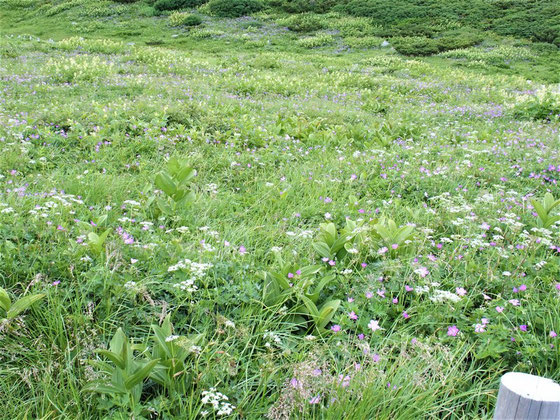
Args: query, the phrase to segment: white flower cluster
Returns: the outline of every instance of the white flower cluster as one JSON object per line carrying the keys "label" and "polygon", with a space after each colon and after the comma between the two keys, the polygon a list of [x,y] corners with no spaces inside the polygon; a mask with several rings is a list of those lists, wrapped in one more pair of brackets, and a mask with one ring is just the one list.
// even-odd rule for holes
{"label": "white flower cluster", "polygon": [[279,336],[275,333],[274,332],[266,331],[263,336],[264,340],[266,341],[265,343],[265,347],[271,347],[272,343],[277,344],[277,345],[281,344],[281,340]]}
{"label": "white flower cluster", "polygon": [[174,285],[174,287],[187,292],[192,293],[198,290],[198,288],[194,283],[195,279],[194,278],[190,278]]}
{"label": "white flower cluster", "polygon": [[437,289],[435,291],[434,289],[432,296],[429,297],[431,301],[440,303],[444,301],[445,300],[449,300],[453,302],[457,302],[461,299],[460,296],[448,291]]}
{"label": "white flower cluster", "polygon": [[[227,396],[219,392],[214,388],[210,388],[210,390],[202,392],[202,403],[205,405],[211,405],[217,417],[218,416],[226,416],[231,414],[236,407],[227,401],[229,400]],[[202,416],[206,416],[209,414],[206,410],[201,412]]]}
{"label": "white flower cluster", "polygon": [[180,270],[186,270],[190,272],[195,278],[200,278],[204,276],[207,270],[213,267],[213,264],[209,263],[199,263],[193,262],[188,259],[180,261],[176,264],[169,267],[167,272],[174,272]]}

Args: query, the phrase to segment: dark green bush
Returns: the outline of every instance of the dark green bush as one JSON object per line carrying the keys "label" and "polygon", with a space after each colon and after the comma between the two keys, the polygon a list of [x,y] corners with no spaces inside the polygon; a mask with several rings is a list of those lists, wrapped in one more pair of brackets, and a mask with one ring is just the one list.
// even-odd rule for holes
{"label": "dark green bush", "polygon": [[484,37],[480,32],[472,28],[460,28],[462,29],[442,33],[439,37],[435,39],[439,49],[441,52],[456,49],[471,47],[483,41]]}
{"label": "dark green bush", "polygon": [[502,35],[507,35],[560,45],[560,1],[556,0],[398,0],[339,0],[333,10],[356,16],[370,17],[374,23],[385,26],[388,36],[418,36],[435,37],[437,33],[450,29],[450,25],[470,26],[485,31],[490,30]]}
{"label": "dark green bush", "polygon": [[186,8],[192,8],[197,7],[207,2],[204,0],[157,0],[154,4],[154,8],[158,11],[168,11],[181,9]]}
{"label": "dark green bush", "polygon": [[437,40],[420,36],[418,37],[398,37],[392,38],[391,43],[395,50],[401,54],[409,56],[426,56],[435,54],[440,51]]}
{"label": "dark green bush", "polygon": [[310,12],[317,13],[326,13],[330,11],[333,7],[337,5],[341,1],[333,0],[273,0],[268,3],[273,7],[276,7],[288,13],[306,13]]}
{"label": "dark green bush", "polygon": [[263,4],[257,0],[209,0],[208,7],[211,13],[219,17],[227,17],[234,18],[249,15],[252,13],[262,10]]}

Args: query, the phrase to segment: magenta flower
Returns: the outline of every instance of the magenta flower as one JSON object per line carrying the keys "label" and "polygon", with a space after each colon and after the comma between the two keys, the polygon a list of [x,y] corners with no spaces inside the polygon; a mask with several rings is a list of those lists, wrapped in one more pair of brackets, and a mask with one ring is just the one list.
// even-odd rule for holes
{"label": "magenta flower", "polygon": [[551,330],[549,335],[552,339],[553,338],[557,337],[557,333],[555,331]]}
{"label": "magenta flower", "polygon": [[341,326],[339,325],[333,325],[332,327],[331,325],[331,330],[335,332],[337,332],[341,331]]}
{"label": "magenta flower", "polygon": [[504,308],[500,306],[498,306],[497,305],[496,310],[498,313],[502,313],[504,310]]}
{"label": "magenta flower", "polygon": [[453,325],[448,327],[447,335],[455,337],[460,331],[457,326]]}
{"label": "magenta flower", "polygon": [[527,330],[527,325],[520,325],[519,328],[520,330],[526,332]]}
{"label": "magenta flower", "polygon": [[348,315],[349,317],[349,319],[353,320],[357,320],[358,318],[357,314],[353,311]]}
{"label": "magenta flower", "polygon": [[406,312],[403,312],[402,314],[403,318],[407,319],[411,316]]}

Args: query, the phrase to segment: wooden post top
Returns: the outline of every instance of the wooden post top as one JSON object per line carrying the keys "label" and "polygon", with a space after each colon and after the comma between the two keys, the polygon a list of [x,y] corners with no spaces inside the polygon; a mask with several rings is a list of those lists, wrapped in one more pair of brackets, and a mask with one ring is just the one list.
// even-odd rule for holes
{"label": "wooden post top", "polygon": [[560,385],[557,383],[550,379],[519,372],[511,372],[505,374],[501,380],[504,386],[518,395],[535,401],[560,402]]}

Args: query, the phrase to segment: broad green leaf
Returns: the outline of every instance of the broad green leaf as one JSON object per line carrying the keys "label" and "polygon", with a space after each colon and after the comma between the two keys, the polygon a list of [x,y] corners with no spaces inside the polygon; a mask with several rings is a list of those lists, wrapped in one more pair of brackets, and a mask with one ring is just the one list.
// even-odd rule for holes
{"label": "broad green leaf", "polygon": [[195,176],[196,176],[196,170],[188,166],[183,168],[176,174],[176,179],[181,183],[185,183],[191,179]]}
{"label": "broad green leaf", "polygon": [[414,230],[414,227],[410,226],[403,226],[397,230],[397,232],[395,236],[394,242],[400,245],[401,244],[407,239],[408,239]]}
{"label": "broad green leaf", "polygon": [[117,354],[107,350],[101,349],[97,349],[96,352],[101,355],[112,361],[115,365],[121,369],[125,369],[125,362],[121,357],[121,356]]}
{"label": "broad green leaf", "polygon": [[163,213],[167,215],[171,215],[173,214],[173,210],[169,204],[164,200],[160,198],[158,198],[156,202],[158,207],[161,211]]}
{"label": "broad green leaf", "polygon": [[316,303],[318,300],[321,292],[325,286],[335,279],[335,275],[331,274],[330,275],[324,276],[320,281],[313,291],[308,294],[307,293],[307,297],[313,302]]}
{"label": "broad green leaf", "polygon": [[284,290],[289,289],[291,288],[290,283],[286,277],[280,273],[273,272],[268,274],[273,278],[280,290]]}
{"label": "broad green leaf", "polygon": [[137,371],[132,375],[125,380],[125,387],[129,390],[144,380],[158,363],[161,359],[155,359],[157,360],[152,360],[146,363],[142,368]]}
{"label": "broad green leaf", "polygon": [[550,227],[558,221],[560,220],[560,216],[549,216],[547,219],[546,223],[543,224],[543,227],[546,228]]}
{"label": "broad green leaf", "polygon": [[106,230],[100,235],[99,236],[100,245],[102,246],[109,234],[111,230],[110,228]]}
{"label": "broad green leaf", "polygon": [[166,194],[170,197],[174,195],[177,191],[177,187],[169,175],[163,172],[161,172],[156,175],[155,182],[156,186]]}
{"label": "broad green leaf", "polygon": [[551,209],[554,202],[554,198],[551,193],[547,192],[544,197],[543,201],[544,207],[547,212],[548,213]]}
{"label": "broad green leaf", "polygon": [[535,200],[531,200],[532,203],[534,208],[538,215],[542,224],[545,224],[548,218],[548,214],[544,207],[537,201]]}
{"label": "broad green leaf", "polygon": [[316,305],[310,299],[305,296],[301,296],[301,298],[305,306],[308,310],[310,315],[311,315],[314,320],[317,320],[318,316],[319,316],[319,312]]}
{"label": "broad green leaf", "polygon": [[325,327],[330,321],[334,315],[340,305],[341,301],[339,300],[332,300],[325,303],[321,308],[319,312],[317,323],[317,327],[321,329]]}
{"label": "broad green leaf", "polygon": [[154,335],[153,337],[155,342],[161,349],[165,354],[166,358],[171,358],[172,354],[170,350],[167,342],[165,341],[168,336],[162,333],[161,329],[157,329],[156,331],[154,328]]}
{"label": "broad green leaf", "polygon": [[5,289],[4,289],[0,287],[0,307],[2,307],[6,312],[10,309],[11,303],[10,297],[9,296]]}
{"label": "broad green leaf", "polygon": [[107,394],[119,394],[126,393],[126,389],[120,389],[112,384],[108,384],[97,382],[90,382],[81,389],[86,392],[95,392]]}
{"label": "broad green leaf", "polygon": [[28,308],[34,303],[44,298],[45,294],[37,294],[33,295],[29,295],[19,299],[15,302],[13,304],[7,312],[7,319],[11,319],[15,317]]}
{"label": "broad green leaf", "polygon": [[118,328],[115,334],[111,340],[110,343],[110,349],[113,353],[120,354],[122,353],[122,349],[128,339],[122,329],[123,328]]}
{"label": "broad green leaf", "polygon": [[311,265],[301,268],[301,276],[303,277],[307,277],[315,274],[320,271],[323,268],[322,265]]}

